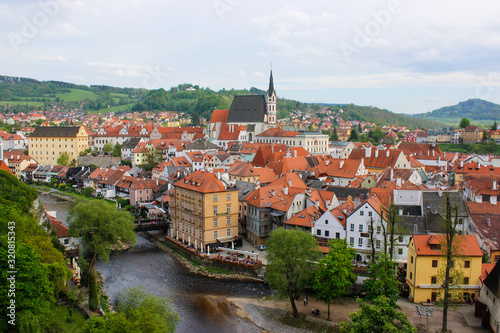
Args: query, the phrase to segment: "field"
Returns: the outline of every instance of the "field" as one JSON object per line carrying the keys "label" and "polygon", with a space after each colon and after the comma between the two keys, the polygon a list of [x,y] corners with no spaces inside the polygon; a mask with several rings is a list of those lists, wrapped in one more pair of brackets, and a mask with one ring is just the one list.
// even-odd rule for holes
{"label": "field", "polygon": [[[424,119],[443,123],[447,126],[449,126],[458,127],[460,122],[462,118],[454,118],[450,117],[450,118],[428,117],[424,117],[426,118],[417,118],[420,119]],[[477,120],[469,119],[471,123],[471,125],[474,125],[480,127],[489,127],[492,125],[494,121],[490,120]]]}
{"label": "field", "polygon": [[90,100],[97,100],[99,97],[99,95],[94,93],[94,92],[89,91],[80,89],[70,89],[71,91],[70,93],[66,93],[58,94],[57,96],[61,99],[67,101],[80,101],[84,100],[88,98]]}
{"label": "field", "polygon": [[22,101],[0,101],[0,105],[27,105],[31,106],[42,107],[44,106],[44,102],[40,102]]}
{"label": "field", "polygon": [[97,111],[91,111],[94,113],[102,113],[111,112],[126,111],[130,111],[135,103],[131,103],[129,104],[119,105],[107,108],[104,108]]}

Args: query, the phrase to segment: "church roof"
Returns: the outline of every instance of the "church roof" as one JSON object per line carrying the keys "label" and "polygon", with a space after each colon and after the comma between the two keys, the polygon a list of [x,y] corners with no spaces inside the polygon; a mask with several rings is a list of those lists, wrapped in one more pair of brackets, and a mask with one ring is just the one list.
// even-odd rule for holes
{"label": "church roof", "polygon": [[269,97],[270,96],[276,91],[274,91],[274,87],[272,71],[271,69],[270,75],[270,79],[268,92],[267,92]]}
{"label": "church roof", "polygon": [[250,123],[254,122],[256,123],[260,123],[264,122],[266,111],[266,103],[264,95],[245,95],[243,96],[235,96],[231,105],[227,119],[227,123]]}

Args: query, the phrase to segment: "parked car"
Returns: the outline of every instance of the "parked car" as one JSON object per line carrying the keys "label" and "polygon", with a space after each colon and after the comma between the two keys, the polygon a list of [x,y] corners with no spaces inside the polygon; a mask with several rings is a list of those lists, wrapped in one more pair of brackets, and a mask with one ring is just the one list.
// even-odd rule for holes
{"label": "parked car", "polygon": [[258,248],[259,251],[264,251],[266,249],[266,245],[259,245]]}

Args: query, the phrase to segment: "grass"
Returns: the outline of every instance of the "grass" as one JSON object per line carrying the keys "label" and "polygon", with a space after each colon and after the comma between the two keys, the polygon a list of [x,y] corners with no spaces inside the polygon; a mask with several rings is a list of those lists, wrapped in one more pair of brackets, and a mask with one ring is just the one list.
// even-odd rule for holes
{"label": "grass", "polygon": [[84,100],[88,98],[90,100],[97,100],[99,97],[99,95],[94,93],[94,92],[89,91],[80,89],[70,89],[71,91],[70,93],[66,93],[58,94],[57,96],[61,99],[65,101],[80,101]]}
{"label": "grass", "polygon": [[22,101],[0,101],[0,105],[26,105],[31,106],[42,107],[44,106],[44,102],[40,102]]}
{"label": "grass", "polygon": [[318,332],[335,333],[340,332],[337,324],[333,324],[330,322],[309,319],[305,314],[299,312],[299,317],[294,318],[292,314],[288,312],[284,313],[281,311],[274,309],[266,308],[265,312],[260,308],[261,313],[265,316],[284,325],[301,329],[306,330],[309,332]]}
{"label": "grass", "polygon": [[[426,117],[424,118],[416,118],[419,119],[423,119],[430,120],[443,123],[444,124],[448,126],[452,126],[457,127],[462,119],[463,118],[455,117],[448,118],[432,117]],[[486,127],[490,127],[494,122],[493,120],[476,120],[468,118],[471,121],[471,125],[479,126],[482,125]]]}
{"label": "grass", "polygon": [[135,103],[129,103],[131,104],[117,105],[112,107],[106,108],[101,109],[96,111],[91,111],[94,113],[101,113],[99,114],[110,112],[126,111],[130,111]]}
{"label": "grass", "polygon": [[96,198],[94,197],[90,198],[84,195],[77,193],[72,193],[60,190],[59,189],[44,185],[38,185],[32,184],[31,186],[42,190],[45,192],[50,192],[45,190],[56,190],[56,192],[58,192],[72,196],[76,198],[84,199],[89,200],[102,200],[108,204],[111,205],[115,206],[116,204],[112,201],[110,201],[106,199],[100,198]]}

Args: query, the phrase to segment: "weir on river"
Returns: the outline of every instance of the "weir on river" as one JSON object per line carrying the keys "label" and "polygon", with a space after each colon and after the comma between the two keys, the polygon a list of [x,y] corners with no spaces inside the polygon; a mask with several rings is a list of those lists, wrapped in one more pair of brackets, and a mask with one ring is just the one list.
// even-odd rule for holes
{"label": "weir on river", "polygon": [[[137,244],[133,250],[128,250],[116,255],[112,255],[108,263],[99,261],[96,266],[104,280],[104,289],[113,303],[121,290],[141,286],[150,292],[159,296],[171,299],[175,310],[180,316],[181,320],[176,332],[261,332],[261,330],[252,323],[242,321],[227,310],[227,305],[222,298],[216,298],[212,296],[245,297],[251,297],[260,298],[270,294],[268,287],[262,283],[231,281],[210,278],[189,273],[187,269],[172,258],[170,254],[160,250],[147,239],[137,235]],[[68,202],[50,195],[41,193],[39,197],[42,203],[48,210],[57,212],[57,219],[66,224]]]}

